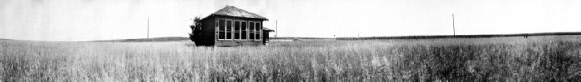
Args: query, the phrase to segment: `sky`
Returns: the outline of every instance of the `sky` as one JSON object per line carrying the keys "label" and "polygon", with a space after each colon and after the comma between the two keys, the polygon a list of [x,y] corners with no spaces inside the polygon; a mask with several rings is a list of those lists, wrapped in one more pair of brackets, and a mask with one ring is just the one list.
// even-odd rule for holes
{"label": "sky", "polygon": [[148,17],[149,19],[150,37],[171,37],[175,36],[186,37],[191,31],[188,26],[192,24],[191,19],[195,17],[204,17],[228,5],[243,9],[260,15],[270,19],[263,24],[266,28],[277,29],[276,33],[271,33],[271,36],[288,37],[345,37],[429,35],[450,35],[454,34],[452,26],[452,13],[454,16],[456,35],[529,33],[542,32],[581,32],[581,0],[0,0],[0,38],[24,40],[57,41],[83,41],[140,38],[147,38]]}

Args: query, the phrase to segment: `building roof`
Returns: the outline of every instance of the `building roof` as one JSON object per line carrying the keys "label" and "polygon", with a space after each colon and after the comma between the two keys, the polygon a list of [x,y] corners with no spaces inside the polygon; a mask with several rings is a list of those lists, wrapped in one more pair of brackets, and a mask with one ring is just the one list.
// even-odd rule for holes
{"label": "building roof", "polygon": [[267,31],[268,32],[274,32],[274,30],[264,27],[263,26],[263,30]]}
{"label": "building roof", "polygon": [[254,13],[246,11],[247,10],[240,9],[236,7],[232,6],[227,6],[215,12],[208,16],[209,17],[214,16],[212,15],[226,16],[237,17],[246,18],[250,18],[259,19],[268,20],[268,19],[264,17]]}

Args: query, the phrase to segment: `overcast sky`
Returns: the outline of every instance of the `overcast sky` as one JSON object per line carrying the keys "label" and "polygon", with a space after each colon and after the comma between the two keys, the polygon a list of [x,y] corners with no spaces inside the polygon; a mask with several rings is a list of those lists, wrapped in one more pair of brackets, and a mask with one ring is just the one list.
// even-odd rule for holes
{"label": "overcast sky", "polygon": [[275,20],[278,20],[278,36],[293,37],[333,37],[333,35],[340,37],[369,36],[433,35],[453,35],[451,13],[455,14],[456,34],[495,34],[518,33],[547,32],[581,32],[581,0],[0,0],[0,38],[27,40],[70,41],[80,41],[137,38],[147,38],[147,18],[150,18],[150,37],[185,36],[191,31],[188,26],[193,22],[189,19],[197,16],[204,17],[228,5],[234,6],[266,17],[270,20],[263,24],[268,28],[275,29]]}

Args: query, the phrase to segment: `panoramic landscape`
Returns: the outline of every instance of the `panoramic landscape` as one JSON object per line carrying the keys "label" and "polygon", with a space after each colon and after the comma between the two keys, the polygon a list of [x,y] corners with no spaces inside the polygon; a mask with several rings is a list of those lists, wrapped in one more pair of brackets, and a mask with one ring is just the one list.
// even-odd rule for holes
{"label": "panoramic landscape", "polygon": [[73,0],[69,1],[47,0],[1,0],[0,5],[0,82],[577,82],[581,81],[581,5],[581,1],[561,0],[380,0],[166,0]]}
{"label": "panoramic landscape", "polygon": [[373,82],[386,81],[577,81],[581,80],[581,35],[562,35],[560,36],[502,37],[486,38],[448,38],[432,39],[346,40],[322,39],[310,39],[294,41],[272,41],[269,46],[251,47],[192,47],[193,43],[188,40],[156,42],[55,42],[8,40],[0,40],[1,59],[0,78],[4,81],[256,81],[260,82],[271,81],[369,81]]}

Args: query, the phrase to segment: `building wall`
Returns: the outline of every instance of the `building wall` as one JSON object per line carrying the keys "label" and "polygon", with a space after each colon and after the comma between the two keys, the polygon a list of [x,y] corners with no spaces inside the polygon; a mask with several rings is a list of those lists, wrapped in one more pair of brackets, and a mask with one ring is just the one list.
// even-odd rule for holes
{"label": "building wall", "polygon": [[196,42],[195,41],[196,45],[207,46],[211,46],[215,44],[214,36],[215,32],[214,34],[215,28],[215,18],[211,17],[213,18],[208,18],[202,21],[202,34],[199,36],[202,36],[198,39],[202,39]]}
{"label": "building wall", "polygon": [[218,21],[220,19],[227,19],[238,20],[247,21],[258,22],[260,23],[262,28],[264,28],[263,20],[257,19],[239,18],[235,17],[217,16],[213,16],[211,17],[206,19],[202,21],[202,31],[199,40],[195,42],[197,44],[195,45],[204,46],[257,46],[264,45],[268,38],[268,34],[264,31],[262,31],[261,40],[222,40],[218,39],[219,31],[217,28],[219,28],[217,24],[219,24]]}
{"label": "building wall", "polygon": [[262,41],[245,41],[229,40],[221,40],[217,41],[215,46],[224,47],[239,46],[259,46],[263,45]]}

